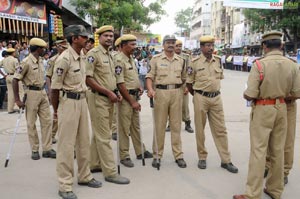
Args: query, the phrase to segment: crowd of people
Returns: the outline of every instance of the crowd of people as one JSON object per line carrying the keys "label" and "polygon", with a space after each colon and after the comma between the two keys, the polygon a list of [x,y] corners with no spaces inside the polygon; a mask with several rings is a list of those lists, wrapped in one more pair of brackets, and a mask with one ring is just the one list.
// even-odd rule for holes
{"label": "crowd of people", "polygon": [[[25,109],[27,128],[32,160],[40,160],[40,142],[35,124],[38,117],[41,125],[42,157],[56,159],[56,168],[59,186],[58,194],[64,199],[77,199],[72,187],[74,174],[74,156],[76,157],[78,168],[78,185],[94,188],[100,188],[103,183],[93,178],[93,173],[102,172],[106,182],[118,184],[130,184],[130,179],[120,175],[120,163],[126,167],[135,167],[129,152],[131,138],[137,159],[153,158],[152,167],[159,169],[164,150],[165,131],[170,131],[172,150],[175,162],[179,168],[186,168],[187,164],[184,159],[181,138],[181,123],[185,122],[185,131],[193,133],[188,107],[189,93],[193,96],[195,129],[199,169],[206,169],[208,152],[205,146],[205,135],[204,130],[208,119],[212,135],[221,160],[220,167],[232,173],[238,173],[238,168],[232,163],[228,145],[228,140],[220,89],[221,81],[224,77],[223,73],[222,58],[214,54],[214,46],[215,38],[211,36],[203,36],[199,38],[201,54],[193,58],[188,54],[182,52],[182,43],[173,35],[166,35],[163,39],[163,52],[158,53],[145,47],[137,49],[137,38],[130,34],[123,35],[117,39],[114,38],[114,28],[109,25],[102,26],[94,33],[99,35],[99,46],[94,47],[94,41],[82,25],[70,25],[64,29],[64,39],[55,41],[55,47],[47,51],[48,44],[40,38],[31,38],[28,48],[25,43],[22,48],[16,48],[16,44],[6,48],[3,55],[1,75],[6,79],[8,91],[8,112],[12,113],[14,104]],[[252,109],[250,125],[251,147],[248,176],[245,194],[232,196],[236,199],[256,199],[261,197],[264,174],[267,179],[264,192],[273,198],[280,198],[284,186],[288,181],[288,175],[293,163],[296,113],[296,99],[300,97],[300,76],[297,64],[282,55],[281,32],[274,32],[264,35],[261,44],[266,56],[255,61],[250,72],[247,89],[244,93],[244,98],[252,102]],[[153,107],[153,136],[152,153],[143,143],[140,127],[140,117],[141,105],[139,101],[145,89]],[[117,140],[117,163],[114,159],[111,143],[112,139]],[[226,67],[231,68],[229,56],[224,58]],[[90,142],[89,133],[89,121],[92,126],[92,137]],[[52,148],[57,141],[57,152]],[[27,55],[20,60],[21,54]],[[239,70],[249,70],[243,67]]]}

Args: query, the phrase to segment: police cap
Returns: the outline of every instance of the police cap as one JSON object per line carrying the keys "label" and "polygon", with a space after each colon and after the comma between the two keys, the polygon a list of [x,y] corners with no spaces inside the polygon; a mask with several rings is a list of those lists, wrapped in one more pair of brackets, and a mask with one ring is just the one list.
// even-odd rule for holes
{"label": "police cap", "polygon": [[182,45],[182,41],[177,39],[175,45]]}
{"label": "police cap", "polygon": [[65,37],[76,36],[83,36],[88,37],[89,35],[89,33],[88,33],[83,25],[71,25],[69,26],[64,29],[64,33]]}
{"label": "police cap", "polygon": [[105,26],[101,26],[96,32],[96,34],[102,34],[102,33],[107,31],[114,32],[114,30],[113,26],[109,25],[103,25]]}
{"label": "police cap", "polygon": [[119,46],[122,40],[121,41],[121,37],[120,36],[117,40],[116,38],[114,45],[115,43],[115,46]]}
{"label": "police cap", "polygon": [[163,42],[171,40],[172,41],[176,41],[176,39],[175,35],[166,35],[165,37],[164,35]]}
{"label": "police cap", "polygon": [[131,34],[126,34],[122,36],[121,37],[121,42],[128,41],[136,41],[137,39],[137,37]]}
{"label": "police cap", "polygon": [[29,41],[29,45],[32,46],[47,47],[47,43],[43,40],[39,38],[33,38]]}
{"label": "police cap", "polygon": [[281,32],[277,31],[274,31],[267,33],[263,35],[262,34],[262,38],[261,42],[263,42],[268,40],[272,40],[276,39],[281,40],[283,34]]}
{"label": "police cap", "polygon": [[205,43],[214,43],[215,42],[215,38],[213,36],[209,35],[204,35],[206,36],[202,36],[198,39],[200,40],[200,44]]}
{"label": "police cap", "polygon": [[65,48],[68,48],[67,41],[65,40],[57,40],[55,43],[56,45],[61,46]]}
{"label": "police cap", "polygon": [[15,51],[15,49],[13,48],[9,48],[5,51],[8,53],[16,52]]}

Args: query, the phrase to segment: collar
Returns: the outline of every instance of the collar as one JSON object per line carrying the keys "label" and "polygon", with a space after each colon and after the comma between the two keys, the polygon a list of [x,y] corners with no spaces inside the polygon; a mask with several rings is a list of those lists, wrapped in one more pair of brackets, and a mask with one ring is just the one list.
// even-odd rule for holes
{"label": "collar", "polygon": [[216,61],[214,56],[212,54],[212,59],[209,61],[207,59],[203,54],[200,54],[200,58],[201,62],[206,63],[204,62],[208,62]]}
{"label": "collar", "polygon": [[100,43],[98,47],[104,54],[109,54],[109,51],[104,48]]}
{"label": "collar", "polygon": [[[172,58],[170,59],[172,60],[177,59],[178,61],[178,56],[174,51],[174,54]],[[162,54],[162,59],[169,59],[166,55],[164,51]]]}
{"label": "collar", "polygon": [[38,61],[35,56],[33,56],[32,52],[31,54],[30,52],[29,57],[34,63],[38,63]]}
{"label": "collar", "polygon": [[75,61],[76,60],[79,60],[80,59],[80,55],[78,55],[76,51],[75,51],[70,45],[68,49],[70,53],[73,57]]}
{"label": "collar", "polygon": [[265,58],[266,56],[275,55],[282,55],[283,57],[283,53],[279,50],[273,50],[271,51],[266,54],[265,53]]}

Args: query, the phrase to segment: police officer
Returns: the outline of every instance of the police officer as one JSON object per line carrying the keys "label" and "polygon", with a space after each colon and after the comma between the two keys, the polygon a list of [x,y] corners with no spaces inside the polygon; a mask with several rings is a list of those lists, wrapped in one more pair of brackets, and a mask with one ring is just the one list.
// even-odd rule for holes
{"label": "police officer", "polygon": [[[174,35],[166,35],[163,40],[163,44],[164,52],[153,57],[150,62],[150,68],[148,73],[146,76],[146,83],[148,91],[147,96],[154,99],[154,115],[157,139],[153,141],[153,156],[158,158],[154,158],[152,164],[153,167],[157,167],[163,154],[165,134],[165,129],[168,117],[169,115],[171,134],[172,149],[175,161],[180,168],[186,168],[186,163],[183,158],[183,156],[180,132],[181,134],[182,105],[183,93],[181,87],[185,80],[186,76],[184,59],[177,55],[174,51],[176,39]],[[158,146],[158,155],[155,149],[156,141]]]}
{"label": "police officer", "polygon": [[90,167],[93,172],[102,171],[106,181],[118,184],[130,184],[130,180],[117,174],[116,166],[114,159],[112,148],[110,144],[111,138],[111,127],[114,108],[114,104],[121,100],[116,91],[116,79],[113,67],[113,61],[109,49],[113,41],[114,31],[113,26],[107,25],[99,28],[96,32],[99,36],[99,46],[94,48],[88,52],[87,56],[86,75],[86,83],[91,88],[92,94],[88,100],[89,107],[93,132],[91,147],[91,160]]}
{"label": "police officer", "polygon": [[[85,57],[82,52],[82,48],[85,47],[88,37],[86,30],[83,25],[70,25],[64,29],[64,34],[70,45],[60,56],[55,64],[54,71],[52,78],[51,92],[51,96],[54,113],[58,118],[58,136],[59,134],[57,150],[58,154],[57,161],[57,172],[59,184],[59,190],[58,194],[64,199],[77,199],[76,195],[72,192],[72,188],[74,172],[74,147],[76,152],[78,168],[78,184],[84,186],[95,188],[101,187],[101,183],[93,178],[89,168],[89,144],[88,109],[86,99],[86,94],[87,88],[85,82]],[[62,97],[59,99],[59,91],[62,90]]]}
{"label": "police officer", "polygon": [[13,48],[9,48],[4,52],[6,52],[6,56],[3,57],[5,57],[1,62],[1,67],[2,65],[4,69],[6,74],[7,74],[6,77],[7,95],[8,93],[7,100],[7,105],[8,113],[10,114],[15,112],[14,109],[15,102],[12,85],[13,76],[15,71],[15,69],[18,65],[19,63],[17,59],[14,56],[15,49]]}
{"label": "police officer", "polygon": [[[58,40],[55,42],[58,53],[54,56],[49,59],[46,74],[46,83],[49,91],[48,92],[50,95],[51,91],[51,79],[53,75],[53,72],[55,63],[62,52],[68,48],[68,45],[66,40]],[[57,119],[53,119],[56,117],[53,117],[52,124],[52,142],[54,145],[57,141],[55,137],[58,129],[58,124]],[[50,99],[50,96],[49,97]]]}
{"label": "police officer", "polygon": [[271,32],[262,36],[262,45],[265,55],[264,57],[253,63],[248,80],[248,87],[244,93],[244,98],[248,100],[253,100],[250,124],[250,140],[251,148],[248,175],[246,187],[246,191],[244,195],[235,195],[233,199],[252,199],[261,198],[263,181],[263,176],[266,160],[267,149],[270,148],[270,154],[271,166],[266,181],[264,192],[272,198],[281,198],[284,187],[283,179],[284,177],[284,149],[287,127],[287,111],[285,99],[292,99],[300,96],[300,80],[299,69],[295,63],[282,55],[281,50],[280,52],[282,32]]}
{"label": "police officer", "polygon": [[142,159],[142,150],[144,153],[144,158],[153,158],[152,154],[148,151],[145,150],[145,147],[143,143],[143,150],[141,148],[140,126],[139,119],[139,113],[141,110],[141,106],[138,101],[143,92],[143,88],[141,87],[135,62],[132,56],[135,50],[136,46],[136,41],[137,39],[134,35],[128,34],[122,36],[120,45],[122,50],[115,58],[115,71],[118,88],[124,99],[119,105],[119,112],[118,116],[119,126],[119,147],[121,163],[127,167],[133,167],[134,165],[130,158],[129,151],[129,133],[138,159]]}
{"label": "police officer", "polygon": [[50,109],[49,102],[44,86],[44,68],[42,59],[40,58],[44,53],[47,45],[45,41],[41,39],[37,38],[32,38],[29,43],[30,45],[30,55],[23,60],[14,73],[13,86],[14,95],[16,103],[19,107],[25,107],[25,104],[21,100],[19,94],[20,87],[19,80],[23,81],[26,87],[26,96],[27,94],[26,107],[27,131],[28,132],[29,140],[31,146],[32,154],[31,158],[34,160],[40,159],[39,150],[39,140],[37,131],[36,126],[36,120],[38,115],[41,125],[42,145],[43,151],[42,156],[46,158],[56,158],[56,153],[51,147],[51,114]]}
{"label": "police officer", "polygon": [[221,58],[213,54],[214,46],[214,37],[210,36],[202,36],[200,39],[200,47],[202,52],[200,56],[191,61],[190,65],[187,69],[188,75],[187,82],[187,86],[190,92],[194,96],[193,98],[195,118],[196,134],[197,149],[199,161],[197,166],[201,169],[206,169],[206,161],[208,153],[205,146],[205,132],[204,132],[207,116],[211,128],[211,132],[221,159],[221,167],[233,173],[237,173],[238,170],[231,162],[230,154],[228,148],[228,142],[227,133],[225,125],[222,101],[220,94],[220,80],[224,78],[221,63]]}

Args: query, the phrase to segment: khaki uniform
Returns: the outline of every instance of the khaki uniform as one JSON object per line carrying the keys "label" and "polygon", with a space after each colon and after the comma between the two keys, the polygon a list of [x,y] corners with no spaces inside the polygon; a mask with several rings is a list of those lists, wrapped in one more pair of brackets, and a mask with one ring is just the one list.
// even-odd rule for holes
{"label": "khaki uniform", "polygon": [[[52,79],[51,89],[63,90],[63,94],[59,101],[58,114],[58,136],[59,134],[57,150],[57,172],[59,184],[59,190],[62,192],[72,191],[73,178],[74,174],[74,147],[75,149],[78,167],[78,182],[89,182],[92,178],[89,167],[89,143],[88,109],[85,97],[87,89],[85,82],[85,58],[82,53],[79,56],[71,46],[60,55],[60,59],[56,62]],[[71,94],[78,97],[76,99],[71,98]]]}
{"label": "khaki uniform", "polygon": [[[118,107],[119,109],[118,119],[119,123],[119,143],[120,159],[123,160],[130,157],[129,152],[129,135],[131,137],[136,155],[142,154],[141,145],[140,131],[139,116],[139,111],[134,110],[128,102],[124,98]],[[138,76],[138,72],[133,58],[128,58],[122,51],[115,59],[115,69],[117,84],[121,83],[125,83],[125,86],[129,92],[131,98],[137,101],[137,97],[136,97],[139,93],[140,84]],[[130,94],[130,92],[137,92],[137,94],[135,93]],[[145,152],[145,146],[143,150]]]}
{"label": "khaki uniform", "polygon": [[[113,116],[112,125],[111,129],[112,133],[117,133],[117,104],[114,104],[114,109]],[[113,59],[115,59],[116,55],[120,54],[119,53],[119,51],[113,51],[112,54]],[[114,68],[113,69],[114,71]]]}
{"label": "khaki uniform", "polygon": [[[285,104],[287,104],[287,132],[284,149],[284,175],[285,177],[289,175],[289,171],[292,169],[294,157],[294,146],[295,142],[296,126],[297,106],[297,105],[296,101],[292,101]],[[270,152],[268,149],[267,153],[266,164],[266,168],[269,169],[271,168],[270,157]]]}
{"label": "khaki uniform", "polygon": [[[156,55],[151,59],[150,64],[151,69],[146,76],[146,78],[151,78],[156,88],[156,92],[154,100],[154,110],[156,133],[157,137],[158,151],[158,157],[161,158],[163,154],[165,135],[165,129],[168,117],[169,115],[171,134],[171,141],[173,154],[176,160],[183,158],[182,146],[180,133],[181,133],[182,105],[183,94],[181,86],[186,77],[184,65],[184,60],[179,56],[175,54],[171,61],[164,53],[160,54]],[[155,141],[153,141],[153,157],[157,157],[157,153],[155,149]],[[168,89],[160,89],[164,87]]]}
{"label": "khaki uniform", "polygon": [[[190,120],[189,105],[189,93],[185,95],[183,95],[182,108],[182,121],[185,122]],[[182,53],[179,55],[183,58],[184,58],[185,62],[185,66],[186,68],[190,59],[190,56],[188,54]],[[186,84],[183,84],[182,89],[184,93],[185,87],[186,89]]]}
{"label": "khaki uniform", "polygon": [[209,123],[212,135],[219,154],[221,159],[222,163],[231,163],[230,154],[228,148],[228,142],[227,133],[225,125],[223,107],[221,96],[220,94],[213,96],[213,92],[214,93],[220,92],[220,82],[224,77],[222,68],[220,64],[221,59],[217,56],[215,54],[209,62],[202,53],[200,56],[195,59],[191,61],[190,65],[187,70],[188,74],[187,83],[193,84],[194,94],[193,100],[195,117],[194,119],[196,130],[196,136],[197,148],[198,156],[199,160],[206,160],[208,153],[205,146],[205,133],[204,131],[206,123],[206,119],[208,118]]}
{"label": "khaki uniform", "polygon": [[[48,67],[46,72],[46,76],[50,78],[50,79],[52,78],[54,69],[55,63],[57,60],[59,56],[59,54],[56,55],[49,59],[48,63]],[[55,138],[55,136],[58,130],[58,121],[57,119],[53,119],[52,122],[52,138]]]}
{"label": "khaki uniform", "polygon": [[[103,173],[105,177],[117,175],[117,172],[112,149],[110,142],[111,142],[111,127],[113,118],[114,104],[110,101],[108,97],[92,90],[91,96],[88,100],[92,126],[93,132],[92,140],[91,145],[91,154],[90,167],[91,169],[102,168]],[[107,51],[100,43],[99,46],[92,49],[88,52],[87,56],[86,71],[86,76],[92,77],[99,84],[109,90],[114,91],[116,88],[116,79],[114,74],[112,57],[109,51]]]}
{"label": "khaki uniform", "polygon": [[42,59],[38,60],[31,54],[23,60],[21,64],[17,68],[13,78],[23,81],[24,85],[27,87],[26,92],[27,96],[26,105],[26,112],[27,128],[29,139],[30,144],[33,152],[38,152],[39,148],[39,140],[36,125],[37,116],[39,116],[40,126],[41,124],[42,145],[43,151],[47,151],[51,150],[51,115],[48,97],[44,88],[44,68],[43,64]]}
{"label": "khaki uniform", "polygon": [[[13,112],[15,105],[15,100],[13,91],[12,82],[16,68],[17,67],[19,66],[19,62],[18,61],[15,57],[11,56],[8,56],[2,60],[3,67],[5,71],[7,74],[6,78],[7,90],[7,95],[8,93],[7,100],[8,105],[7,103],[8,112]],[[21,81],[19,81],[19,94],[22,100],[24,93],[23,85]]]}
{"label": "khaki uniform", "polygon": [[262,193],[263,177],[266,161],[267,148],[270,150],[270,162],[272,166],[269,171],[266,181],[266,188],[273,198],[280,199],[284,186],[283,176],[284,177],[283,169],[284,159],[284,146],[286,137],[287,125],[287,110],[286,105],[282,100],[290,94],[293,96],[299,97],[300,93],[300,79],[299,70],[296,64],[284,57],[280,51],[271,51],[259,60],[261,64],[264,78],[261,82],[260,77],[260,72],[255,62],[253,65],[248,80],[248,87],[244,94],[255,99],[276,99],[276,104],[272,105],[253,105],[250,117],[250,130],[251,150],[250,155],[248,177],[246,187],[246,192],[245,196],[250,199],[260,199]]}

